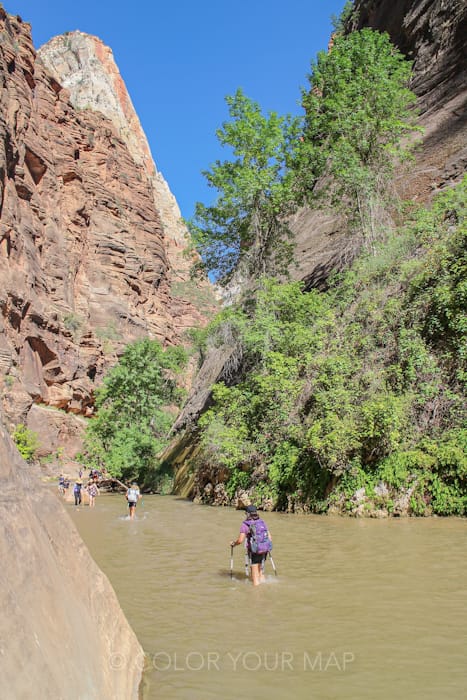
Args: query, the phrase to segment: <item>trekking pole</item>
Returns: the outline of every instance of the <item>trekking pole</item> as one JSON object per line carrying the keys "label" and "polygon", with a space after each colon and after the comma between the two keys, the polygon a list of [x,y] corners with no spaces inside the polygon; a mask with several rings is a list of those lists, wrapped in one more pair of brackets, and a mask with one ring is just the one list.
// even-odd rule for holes
{"label": "trekking pole", "polygon": [[277,571],[275,566],[274,561],[270,553],[269,552],[269,556],[275,575],[276,577],[277,575]]}
{"label": "trekking pole", "polygon": [[230,559],[230,577],[232,580],[233,576],[233,545],[231,545],[230,550],[231,550]]}
{"label": "trekking pole", "polygon": [[248,552],[245,552],[245,574],[247,578],[249,577],[250,561],[249,557]]}

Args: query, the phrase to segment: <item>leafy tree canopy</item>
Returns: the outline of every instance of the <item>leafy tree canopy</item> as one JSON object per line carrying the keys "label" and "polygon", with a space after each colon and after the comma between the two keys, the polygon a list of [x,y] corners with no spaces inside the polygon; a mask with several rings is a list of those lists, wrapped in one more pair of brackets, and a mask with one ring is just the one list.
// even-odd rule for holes
{"label": "leafy tree canopy", "polygon": [[231,159],[218,161],[203,173],[209,185],[219,193],[213,206],[196,203],[195,215],[188,225],[204,266],[219,283],[227,285],[236,271],[240,280],[254,276],[282,274],[286,271],[291,259],[290,233],[287,223],[292,212],[306,199],[311,206],[318,203],[317,194],[331,193],[333,204],[342,203],[349,221],[374,234],[375,221],[383,206],[384,198],[394,162],[408,154],[409,145],[402,146],[402,139],[415,129],[415,95],[407,88],[412,66],[391,43],[388,35],[365,28],[346,36],[338,34],[331,49],[320,53],[312,65],[308,88],[301,93],[305,117],[280,116],[274,112],[264,115],[259,105],[240,91],[226,98],[230,117],[216,133],[220,143],[231,150]]}
{"label": "leafy tree canopy", "polygon": [[288,116],[282,117],[273,112],[264,117],[259,104],[246,97],[239,88],[235,95],[226,97],[231,120],[224,123],[216,134],[221,145],[231,149],[232,159],[222,162],[218,161],[203,173],[209,185],[218,191],[217,201],[211,207],[197,202],[194,217],[189,223],[189,228],[196,246],[208,271],[214,275],[219,283],[225,284],[230,280],[235,269],[240,265],[248,275],[280,268],[286,255],[284,244],[286,228],[283,218],[288,211],[292,200],[292,181],[288,164],[300,130],[300,119]]}
{"label": "leafy tree canopy", "polygon": [[181,347],[171,347],[164,350],[156,340],[144,339],[128,346],[119,361],[104,378],[103,385],[96,392],[96,416],[90,420],[85,436],[86,456],[94,466],[106,468],[113,476],[130,479],[137,478],[141,481],[150,481],[150,475],[156,464],[156,456],[165,444],[165,438],[173,418],[164,407],[179,402],[182,396],[177,384],[177,374],[186,362],[186,353]]}

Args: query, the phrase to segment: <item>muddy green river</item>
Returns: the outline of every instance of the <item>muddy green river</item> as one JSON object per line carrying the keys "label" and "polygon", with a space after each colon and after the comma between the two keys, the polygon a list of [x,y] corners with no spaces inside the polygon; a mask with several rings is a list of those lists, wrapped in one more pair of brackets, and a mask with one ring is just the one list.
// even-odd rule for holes
{"label": "muddy green river", "polygon": [[[274,540],[273,558],[277,576],[269,561],[266,567],[266,583],[255,588],[245,579],[243,547],[235,547],[232,575],[229,542],[237,536],[243,513],[230,509],[199,506],[175,497],[145,496],[137,509],[137,519],[129,522],[124,496],[100,495],[95,508],[66,506],[97,564],[109,577],[124,611],[147,655],[142,700],[268,699],[364,700],[466,700],[467,688],[467,519],[422,519],[360,520],[321,516],[300,516],[275,513],[264,515]],[[126,663],[117,651],[109,664]]]}

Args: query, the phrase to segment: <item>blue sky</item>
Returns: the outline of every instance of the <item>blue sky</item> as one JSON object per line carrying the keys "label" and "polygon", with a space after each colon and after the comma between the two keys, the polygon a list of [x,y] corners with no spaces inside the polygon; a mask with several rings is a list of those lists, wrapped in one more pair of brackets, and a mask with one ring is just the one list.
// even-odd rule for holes
{"label": "blue sky", "polygon": [[319,50],[326,48],[332,28],[331,15],[339,15],[346,0],[236,0],[229,2],[218,0],[81,0],[74,2],[63,0],[2,0],[5,10],[32,24],[33,45],[38,48],[52,37],[76,29],[97,36],[110,47],[147,137],[157,168],[162,172],[178,202],[183,216],[188,218],[193,214],[195,202],[212,203],[216,192],[207,187],[201,172],[217,159],[225,159],[229,154],[218,145],[215,131],[228,116],[224,98],[241,87],[247,96],[258,102],[265,111],[300,114],[300,87],[305,85],[311,62]]}

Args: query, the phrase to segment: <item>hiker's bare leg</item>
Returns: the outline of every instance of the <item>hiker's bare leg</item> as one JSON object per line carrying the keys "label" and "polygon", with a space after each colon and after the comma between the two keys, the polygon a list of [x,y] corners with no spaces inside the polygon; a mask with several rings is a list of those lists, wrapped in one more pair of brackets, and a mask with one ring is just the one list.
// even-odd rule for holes
{"label": "hiker's bare leg", "polygon": [[251,572],[252,582],[255,587],[261,583],[260,576],[260,565],[258,564],[252,564],[251,567]]}
{"label": "hiker's bare leg", "polygon": [[259,573],[260,583],[266,582],[265,581],[265,573],[264,575],[265,563],[266,559],[265,558],[260,566],[259,564]]}
{"label": "hiker's bare leg", "polygon": [[134,519],[135,513],[135,508],[134,506],[130,506],[129,511],[129,515],[130,519]]}

